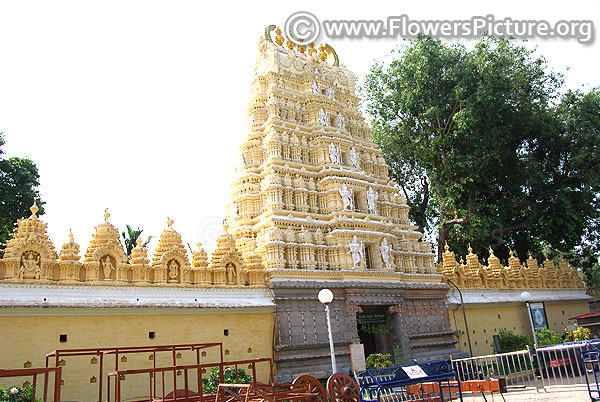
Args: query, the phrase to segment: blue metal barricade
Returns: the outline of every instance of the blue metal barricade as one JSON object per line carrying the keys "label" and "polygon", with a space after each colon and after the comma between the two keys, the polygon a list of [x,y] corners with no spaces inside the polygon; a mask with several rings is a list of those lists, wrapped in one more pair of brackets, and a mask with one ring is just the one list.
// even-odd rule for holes
{"label": "blue metal barricade", "polygon": [[360,377],[359,381],[361,402],[393,402],[416,401],[441,401],[457,399],[462,401],[462,392],[458,376],[449,363],[445,361],[435,361],[427,363],[376,369],[367,369]]}

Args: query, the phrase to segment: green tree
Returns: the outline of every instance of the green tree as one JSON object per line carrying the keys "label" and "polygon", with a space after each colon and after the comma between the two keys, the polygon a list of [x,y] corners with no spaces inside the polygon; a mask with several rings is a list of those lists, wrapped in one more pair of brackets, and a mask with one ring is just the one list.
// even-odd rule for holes
{"label": "green tree", "polygon": [[426,232],[437,233],[439,259],[445,240],[456,253],[464,252],[470,242],[479,255],[485,257],[490,244],[500,258],[508,258],[509,247],[517,250],[517,255],[525,257],[530,250],[539,258],[544,246],[559,250],[566,254],[584,243],[583,238],[600,216],[598,200],[600,176],[596,173],[600,165],[600,94],[596,90],[586,94],[570,91],[561,96],[562,76],[548,71],[544,58],[534,58],[531,51],[509,39],[483,37],[470,52],[462,45],[448,45],[428,37],[418,37],[394,52],[391,62],[375,64],[366,79],[363,93],[367,110],[371,116],[373,135],[391,168],[391,175],[399,184],[411,208],[411,218]]}
{"label": "green tree", "polygon": [[0,134],[0,255],[2,254],[5,246],[15,228],[18,219],[29,217],[31,213],[29,209],[35,202],[39,208],[38,215],[42,215],[44,211],[43,207],[44,203],[41,199],[37,188],[39,185],[39,174],[35,164],[31,159],[14,157],[8,158],[3,158],[4,152],[2,148],[5,142],[2,132]]}
{"label": "green tree", "polygon": [[[134,229],[128,224],[126,224],[126,231],[121,232],[121,236],[126,253],[127,257],[129,257],[133,248],[136,246],[137,241],[143,231],[141,228]],[[145,241],[142,241],[142,246],[146,247],[151,240],[153,236],[149,236]]]}

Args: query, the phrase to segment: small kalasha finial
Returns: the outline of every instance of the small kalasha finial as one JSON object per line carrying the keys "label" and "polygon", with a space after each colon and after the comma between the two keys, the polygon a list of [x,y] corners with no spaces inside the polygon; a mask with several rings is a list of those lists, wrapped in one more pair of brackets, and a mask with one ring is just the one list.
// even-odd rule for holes
{"label": "small kalasha finial", "polygon": [[140,237],[138,237],[136,241],[136,243],[137,247],[141,247],[142,243],[142,241]]}
{"label": "small kalasha finial", "polygon": [[448,252],[449,250],[449,246],[447,242],[448,241],[445,241],[445,245],[444,246],[445,252]]}
{"label": "small kalasha finial", "polygon": [[511,258],[514,257],[514,254],[512,250],[509,250],[509,254]]}
{"label": "small kalasha finial", "polygon": [[32,211],[32,217],[36,217],[36,215],[39,210],[39,208],[37,206],[35,200],[33,204],[30,208],[31,213]]}
{"label": "small kalasha finial", "polygon": [[69,236],[68,234],[69,239],[69,243],[74,243],[74,237],[70,228],[69,232]]}
{"label": "small kalasha finial", "polygon": [[490,257],[493,257],[494,256],[494,252],[492,248],[491,247],[490,245],[489,249]]}
{"label": "small kalasha finial", "polygon": [[106,208],[105,211],[104,215],[105,221],[106,222],[108,222],[108,218],[111,216],[109,212],[108,213],[108,208]]}
{"label": "small kalasha finial", "polygon": [[168,218],[167,224],[169,229],[171,229],[174,222],[172,219]]}
{"label": "small kalasha finial", "polygon": [[468,248],[469,254],[473,254],[472,252],[473,250],[470,244],[469,243]]}

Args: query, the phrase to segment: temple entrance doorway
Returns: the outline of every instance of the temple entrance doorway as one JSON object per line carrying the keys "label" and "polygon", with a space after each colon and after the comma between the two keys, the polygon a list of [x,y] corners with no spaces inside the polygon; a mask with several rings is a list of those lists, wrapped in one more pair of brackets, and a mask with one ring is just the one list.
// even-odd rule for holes
{"label": "temple entrance doorway", "polygon": [[391,321],[391,315],[387,313],[388,306],[361,306],[362,312],[358,314],[356,318],[357,322],[358,335],[361,343],[364,345],[365,357],[374,353],[393,354],[393,329]]}

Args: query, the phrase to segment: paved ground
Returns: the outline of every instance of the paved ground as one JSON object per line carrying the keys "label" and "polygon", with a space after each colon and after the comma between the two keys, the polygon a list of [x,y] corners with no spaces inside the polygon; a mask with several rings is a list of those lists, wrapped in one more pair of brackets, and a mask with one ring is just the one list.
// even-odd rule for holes
{"label": "paved ground", "polygon": [[[591,401],[586,386],[574,386],[570,387],[547,387],[547,392],[543,392],[538,393],[535,389],[511,390],[503,396],[507,402],[587,402]],[[474,398],[470,395],[463,395],[463,402],[485,402],[481,395]],[[504,402],[501,395],[494,392],[493,399],[494,402]],[[487,402],[491,402],[492,398],[489,393],[486,393]]]}

